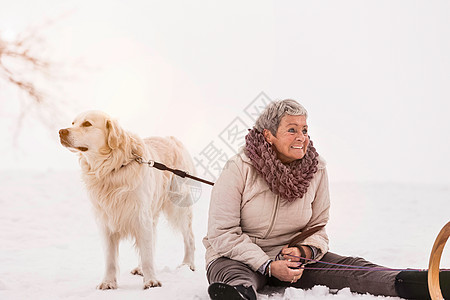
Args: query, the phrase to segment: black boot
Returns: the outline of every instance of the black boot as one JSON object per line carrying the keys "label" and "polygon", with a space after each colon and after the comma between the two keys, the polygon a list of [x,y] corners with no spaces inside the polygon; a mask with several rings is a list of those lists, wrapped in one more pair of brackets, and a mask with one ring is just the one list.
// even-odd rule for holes
{"label": "black boot", "polygon": [[[395,285],[396,291],[399,297],[407,299],[430,299],[430,296],[428,288],[428,271],[402,271],[396,276],[396,280]],[[441,271],[439,276],[440,282],[441,291],[444,299],[450,299],[450,271]]]}
{"label": "black boot", "polygon": [[242,285],[234,286],[229,285],[225,283],[216,282],[209,285],[208,291],[210,298],[214,300],[256,300],[257,298],[252,286],[246,287]]}

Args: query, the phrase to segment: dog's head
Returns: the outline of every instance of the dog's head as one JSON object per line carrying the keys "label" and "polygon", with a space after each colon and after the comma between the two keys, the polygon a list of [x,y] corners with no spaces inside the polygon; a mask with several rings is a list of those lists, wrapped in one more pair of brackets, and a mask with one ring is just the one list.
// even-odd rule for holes
{"label": "dog's head", "polygon": [[123,133],[116,120],[111,119],[107,114],[99,111],[88,111],[78,115],[72,123],[72,127],[59,130],[60,140],[61,144],[73,152],[96,155],[97,154],[104,155],[119,147]]}

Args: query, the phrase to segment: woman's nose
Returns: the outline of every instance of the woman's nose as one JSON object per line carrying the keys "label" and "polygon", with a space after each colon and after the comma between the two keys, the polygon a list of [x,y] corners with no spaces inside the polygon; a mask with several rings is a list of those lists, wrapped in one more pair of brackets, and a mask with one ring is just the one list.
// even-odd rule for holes
{"label": "woman's nose", "polygon": [[306,140],[306,136],[303,134],[301,133],[297,135],[296,140],[302,142],[304,142]]}

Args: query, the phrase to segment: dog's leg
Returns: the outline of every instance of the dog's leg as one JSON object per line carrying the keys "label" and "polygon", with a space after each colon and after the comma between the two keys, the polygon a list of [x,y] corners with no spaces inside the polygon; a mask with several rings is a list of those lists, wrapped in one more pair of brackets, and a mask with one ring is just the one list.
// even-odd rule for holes
{"label": "dog's leg", "polygon": [[185,212],[182,219],[183,219],[181,228],[180,228],[183,236],[184,242],[184,257],[182,265],[187,265],[193,271],[195,270],[194,259],[195,245],[194,236],[192,228],[192,212],[191,207],[182,208],[186,211]]}
{"label": "dog's leg", "polygon": [[131,274],[134,275],[144,276],[143,275],[142,269],[142,265],[139,257],[139,263],[137,267],[132,270],[131,269]]}
{"label": "dog's leg", "polygon": [[[151,240],[152,241],[147,243],[150,244],[152,248],[152,253],[154,253],[154,247],[156,240],[156,232],[157,224],[159,217],[159,213],[153,215],[153,225],[152,230],[153,234]],[[139,262],[137,267],[130,271],[132,275],[137,275],[144,276],[144,274],[142,268],[142,262],[141,257],[143,256],[139,256]],[[136,240],[136,245],[138,250],[141,251]]]}
{"label": "dog's leg", "polygon": [[192,228],[192,206],[186,207],[181,207],[169,201],[170,202],[166,202],[163,208],[167,219],[173,227],[181,232],[183,237],[184,243],[184,258],[182,264],[179,266],[187,265],[193,271],[195,270],[194,257],[195,247],[195,243],[194,236]]}
{"label": "dog's leg", "polygon": [[134,275],[144,276],[142,270],[142,265],[140,256],[138,256],[138,266],[132,270],[131,269],[131,274]]}
{"label": "dog's leg", "polygon": [[187,265],[193,271],[195,271],[194,256],[195,248],[194,237],[191,226],[188,226],[182,230],[182,233],[184,241],[184,258],[182,264],[183,265]]}
{"label": "dog's leg", "polygon": [[144,230],[142,227],[141,231],[136,238],[136,244],[139,251],[141,264],[141,269],[144,279],[144,290],[153,287],[157,287],[161,286],[160,281],[156,279],[154,265],[154,245],[155,235],[154,224],[150,225],[145,225],[141,226],[146,228]]}
{"label": "dog's leg", "polygon": [[117,289],[117,280],[116,280],[118,260],[118,251],[120,236],[116,233],[112,233],[105,229],[104,231],[104,235],[106,246],[106,268],[104,278],[102,282],[96,287],[101,290],[113,289]]}

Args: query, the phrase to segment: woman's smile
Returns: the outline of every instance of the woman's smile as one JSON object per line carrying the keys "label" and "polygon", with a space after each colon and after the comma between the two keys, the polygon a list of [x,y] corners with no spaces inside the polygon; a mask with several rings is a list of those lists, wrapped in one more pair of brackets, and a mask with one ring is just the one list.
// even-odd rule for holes
{"label": "woman's smile", "polygon": [[284,115],[281,120],[275,137],[269,130],[264,130],[264,135],[267,141],[270,143],[277,154],[277,158],[283,163],[290,163],[295,160],[303,158],[306,153],[309,142],[308,131],[308,127],[306,121],[306,117],[302,115],[297,116],[289,115]]}

